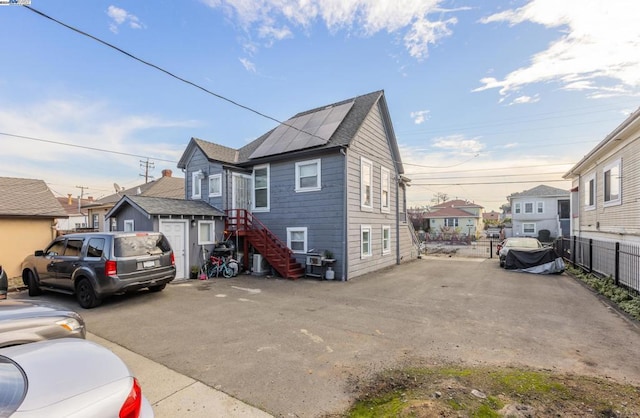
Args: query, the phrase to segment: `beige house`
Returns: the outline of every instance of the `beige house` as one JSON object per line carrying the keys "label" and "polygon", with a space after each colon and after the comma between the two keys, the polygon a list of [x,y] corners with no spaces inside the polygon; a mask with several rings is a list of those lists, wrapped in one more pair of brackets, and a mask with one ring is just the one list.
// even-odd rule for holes
{"label": "beige house", "polygon": [[571,198],[571,235],[583,238],[634,243],[640,243],[640,108],[626,119],[564,175],[564,178],[572,180]]}
{"label": "beige house", "polygon": [[185,199],[185,179],[173,177],[171,170],[167,169],[162,170],[162,178],[127,189],[122,189],[111,195],[105,197],[83,206],[83,210],[86,210],[88,219],[88,227],[92,228],[97,231],[106,231],[115,230],[105,223],[105,216],[120,200],[124,196],[134,196],[159,197],[177,199]]}
{"label": "beige house", "polygon": [[429,220],[429,234],[433,236],[443,233],[470,236],[478,236],[482,231],[484,227],[483,220],[483,207],[468,201],[460,199],[456,199],[439,204],[431,207],[431,211],[425,215]]}
{"label": "beige house", "polygon": [[39,249],[43,249],[57,233],[56,228],[56,218],[66,218],[67,214],[43,180],[0,177],[0,190],[4,191],[0,204],[0,262],[10,278],[20,276],[20,266],[23,259],[28,255]]}

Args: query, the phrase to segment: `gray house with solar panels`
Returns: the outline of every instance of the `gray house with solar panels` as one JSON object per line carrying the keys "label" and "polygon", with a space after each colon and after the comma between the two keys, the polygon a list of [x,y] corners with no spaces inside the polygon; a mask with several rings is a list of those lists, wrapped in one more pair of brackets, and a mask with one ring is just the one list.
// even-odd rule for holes
{"label": "gray house with solar panels", "polygon": [[242,264],[256,274],[266,272],[293,279],[306,276],[345,280],[416,258],[418,253],[414,234],[406,213],[406,190],[408,186],[383,90],[371,93],[299,113],[245,146],[235,149],[196,138],[191,139],[177,165],[185,172],[186,199],[203,201],[225,214],[222,218],[191,216],[198,234],[191,239],[190,251],[197,254],[213,250],[217,242],[233,242]]}

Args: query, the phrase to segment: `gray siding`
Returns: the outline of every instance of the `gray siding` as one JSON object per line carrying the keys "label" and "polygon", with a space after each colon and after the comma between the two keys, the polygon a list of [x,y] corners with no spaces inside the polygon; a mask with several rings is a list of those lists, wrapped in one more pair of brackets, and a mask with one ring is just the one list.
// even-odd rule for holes
{"label": "gray siding", "polygon": [[[348,151],[348,221],[347,225],[348,241],[348,277],[352,278],[396,264],[397,260],[396,200],[398,196],[395,184],[397,175],[391,151],[383,124],[379,107],[375,106],[370,113],[352,143]],[[372,211],[361,209],[361,156],[373,163]],[[381,212],[381,166],[389,169],[391,173],[390,200],[390,213]],[[371,235],[372,256],[361,258],[361,228],[364,224],[371,227]],[[391,251],[386,254],[382,253],[382,225],[390,226],[391,238]]]}
{"label": "gray siding", "polygon": [[150,231],[155,230],[153,220],[147,217],[147,216],[131,206],[126,204],[116,213],[117,227],[118,231],[124,231],[124,220],[134,220],[134,231]]}
{"label": "gray siding", "polygon": [[[308,250],[314,249],[320,252],[326,250],[332,251],[337,260],[334,269],[336,273],[336,279],[340,279],[344,268],[343,257],[343,238],[342,230],[344,215],[344,156],[340,153],[335,151],[321,157],[311,157],[274,163],[270,163],[270,210],[266,212],[255,212],[254,216],[262,222],[285,243],[287,242],[287,227],[307,227]],[[317,191],[301,192],[295,192],[295,162],[321,158],[321,190]],[[298,255],[299,261],[304,263],[305,259],[304,255]]]}

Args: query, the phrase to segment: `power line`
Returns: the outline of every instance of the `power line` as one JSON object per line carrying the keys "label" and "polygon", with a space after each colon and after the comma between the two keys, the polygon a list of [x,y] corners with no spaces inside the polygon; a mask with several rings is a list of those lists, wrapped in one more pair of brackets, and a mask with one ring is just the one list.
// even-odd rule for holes
{"label": "power line", "polygon": [[564,180],[552,179],[544,180],[541,179],[537,180],[508,181],[486,182],[472,182],[450,183],[417,183],[411,182],[411,186],[419,186],[417,187],[426,186],[450,186],[473,185],[488,185],[511,184],[538,183],[561,182],[569,182],[572,180]]}
{"label": "power line", "polygon": [[323,140],[325,139],[279,120],[273,117],[214,92],[200,85],[179,76],[157,65],[142,59],[114,45],[72,26],[54,18],[29,6],[24,5],[25,8],[41,16],[93,40],[117,51],[132,59],[159,71],[173,78],[207,93],[224,101],[282,125],[286,126],[316,138]]}
{"label": "power line", "polygon": [[[26,136],[1,132],[0,131],[0,135],[8,136],[18,138],[47,143],[66,146],[95,151],[103,152],[120,155],[141,158],[149,159],[150,157],[142,155],[116,151],[103,149],[92,147],[50,140]],[[177,161],[164,159],[160,158],[151,157],[153,160],[174,163],[177,163]]]}

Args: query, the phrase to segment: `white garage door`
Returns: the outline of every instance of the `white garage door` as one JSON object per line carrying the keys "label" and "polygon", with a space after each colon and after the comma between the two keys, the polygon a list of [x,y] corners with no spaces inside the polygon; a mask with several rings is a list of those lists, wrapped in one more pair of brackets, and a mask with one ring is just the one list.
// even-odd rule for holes
{"label": "white garage door", "polygon": [[188,247],[186,241],[186,230],[188,221],[161,221],[159,227],[160,231],[167,237],[174,252],[176,268],[176,279],[180,279],[188,277],[187,266],[186,262],[187,258],[186,250]]}

